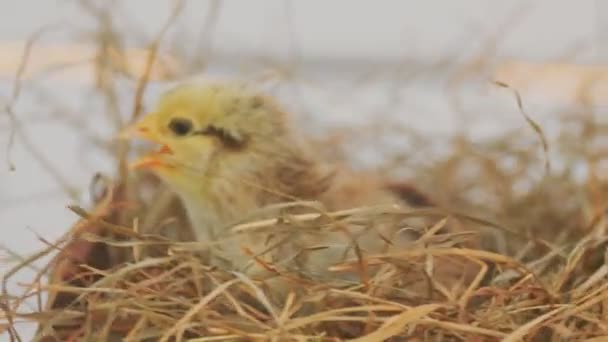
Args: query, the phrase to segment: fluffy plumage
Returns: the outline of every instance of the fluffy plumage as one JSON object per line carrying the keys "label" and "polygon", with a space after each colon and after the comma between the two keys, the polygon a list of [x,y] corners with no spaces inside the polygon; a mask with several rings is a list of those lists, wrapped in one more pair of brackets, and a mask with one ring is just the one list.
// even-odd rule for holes
{"label": "fluffy plumage", "polygon": [[[205,242],[229,241],[212,250],[217,260],[223,260],[240,269],[251,264],[251,257],[242,252],[244,248],[263,255],[271,243],[269,234],[248,234],[229,236],[228,229],[233,223],[272,204],[296,200],[315,200],[323,203],[328,211],[366,204],[403,203],[377,179],[345,170],[336,171],[325,166],[296,136],[289,126],[286,115],[273,100],[242,85],[229,83],[183,84],[164,94],[155,108],[129,131],[161,145],[160,150],[151,153],[134,162],[134,167],[149,169],[159,176],[181,199],[188,212],[197,240]],[[341,232],[323,234],[322,241],[318,236],[304,233],[288,238],[284,248],[269,252],[272,260],[284,260],[297,251],[321,244],[331,246],[320,252],[316,251],[305,258],[306,268],[321,274],[332,262],[338,262],[339,256],[344,256],[350,242]],[[386,244],[375,232],[364,239],[363,248],[379,249]]]}

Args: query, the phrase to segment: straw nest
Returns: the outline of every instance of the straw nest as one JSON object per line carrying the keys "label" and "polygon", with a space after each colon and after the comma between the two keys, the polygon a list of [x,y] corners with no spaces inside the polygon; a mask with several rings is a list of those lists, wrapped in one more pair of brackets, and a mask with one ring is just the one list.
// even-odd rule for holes
{"label": "straw nest", "polygon": [[[150,176],[112,180],[97,179],[94,194],[96,205],[89,209],[69,207],[81,218],[63,239],[19,265],[5,277],[3,327],[17,340],[16,325],[25,320],[38,323],[37,341],[93,340],[224,341],[258,340],[295,341],[471,340],[475,341],[580,340],[608,336],[608,267],[605,263],[607,242],[605,214],[608,198],[601,172],[608,155],[605,139],[608,128],[590,119],[562,120],[560,134],[544,153],[538,141],[543,132],[520,131],[479,144],[462,137],[450,141],[436,159],[428,160],[430,146],[437,145],[419,138],[413,149],[402,155],[392,155],[387,167],[378,172],[387,176],[409,175],[423,191],[432,194],[437,206],[406,211],[388,207],[353,208],[342,212],[327,212],[311,207],[308,214],[242,222],[235,230],[333,229],[345,224],[372,227],[381,221],[417,231],[416,238],[408,248],[389,254],[358,254],[358,258],[332,267],[337,272],[346,269],[355,270],[359,278],[351,282],[298,273],[266,262],[261,256],[251,258],[291,284],[287,296],[276,296],[266,282],[239,273],[210,267],[195,255],[201,246],[188,241],[189,236],[170,236],[167,232],[184,232],[188,224],[178,201]],[[6,283],[15,272],[46,255],[56,253],[52,263],[20,294],[6,292]],[[409,220],[417,217],[426,217],[431,224],[423,227],[409,226]],[[38,308],[28,309],[24,303],[38,296]],[[407,186],[402,187],[404,195],[410,193]],[[49,296],[43,306],[43,295]]]}

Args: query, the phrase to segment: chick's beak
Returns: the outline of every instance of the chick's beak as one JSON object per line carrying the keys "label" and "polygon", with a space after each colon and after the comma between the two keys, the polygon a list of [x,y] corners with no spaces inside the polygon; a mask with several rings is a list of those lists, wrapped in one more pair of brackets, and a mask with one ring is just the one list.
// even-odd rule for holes
{"label": "chick's beak", "polygon": [[168,146],[163,141],[162,137],[154,128],[151,116],[147,115],[142,120],[126,128],[119,133],[119,139],[128,139],[128,140],[137,138],[149,141],[161,145],[160,149],[142,156],[138,158],[129,164],[129,169],[140,169],[153,168],[166,165],[160,157],[163,154],[171,154],[172,152]]}
{"label": "chick's beak", "polygon": [[143,169],[151,169],[163,166],[167,166],[166,163],[156,156],[152,155],[145,155],[135,160],[128,165],[128,168],[132,170]]}

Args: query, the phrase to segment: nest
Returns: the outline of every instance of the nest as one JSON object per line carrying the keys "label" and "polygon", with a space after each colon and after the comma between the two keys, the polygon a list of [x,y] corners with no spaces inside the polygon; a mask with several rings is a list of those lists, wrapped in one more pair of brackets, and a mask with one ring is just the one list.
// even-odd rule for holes
{"label": "nest", "polygon": [[[19,265],[5,277],[3,328],[18,340],[16,324],[25,320],[38,323],[37,341],[97,340],[162,341],[193,339],[199,341],[273,340],[278,341],[324,341],[473,340],[482,341],[583,340],[608,335],[608,291],[606,258],[606,185],[600,173],[608,151],[601,143],[608,130],[600,124],[584,119],[562,122],[562,133],[551,147],[552,155],[558,155],[562,165],[546,169],[546,158],[533,134],[513,133],[480,145],[462,137],[451,142],[449,152],[431,163],[415,163],[395,155],[385,174],[399,174],[404,163],[422,188],[435,196],[438,206],[411,210],[378,207],[354,208],[340,212],[313,211],[295,216],[245,222],[235,228],[277,230],[310,228],[333,229],[345,225],[372,226],[378,222],[413,228],[416,237],[407,248],[396,252],[369,254],[358,251],[356,259],[333,266],[332,271],[352,270],[358,275],[351,281],[305,274],[268,263],[263,257],[252,255],[252,260],[289,285],[288,293],[278,296],[266,280],[251,278],[243,273],[209,266],[197,254],[201,247],[188,236],[169,236],[167,232],[184,232],[188,224],[178,200],[153,178],[128,178],[98,183],[93,210],[69,207],[81,218],[63,239]],[[6,282],[20,269],[53,252],[54,260],[20,295],[7,293]],[[429,224],[415,228],[408,220],[424,217]],[[26,310],[25,301],[38,297],[38,309]],[[576,176],[581,164],[587,168],[584,177]],[[49,284],[41,280],[49,273]]]}

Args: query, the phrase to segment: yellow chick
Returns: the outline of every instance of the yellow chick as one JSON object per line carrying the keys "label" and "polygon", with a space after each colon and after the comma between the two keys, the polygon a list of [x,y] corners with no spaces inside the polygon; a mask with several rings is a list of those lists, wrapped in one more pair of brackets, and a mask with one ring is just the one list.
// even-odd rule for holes
{"label": "yellow chick", "polygon": [[[232,224],[261,209],[273,204],[296,200],[315,200],[323,203],[328,210],[333,210],[368,204],[404,203],[393,193],[386,190],[381,182],[371,177],[344,170],[338,173],[328,170],[298,138],[289,126],[286,115],[273,100],[241,84],[215,82],[211,83],[181,85],[165,93],[154,110],[128,130],[130,136],[137,136],[159,144],[161,148],[134,161],[132,167],[152,171],[170,187],[182,200],[191,221],[196,239],[201,242],[230,241],[219,246],[213,253],[240,270],[251,263],[251,256],[244,253],[243,248],[262,254],[269,244],[267,235],[246,234],[236,237],[229,234]],[[336,260],[337,251],[319,254],[318,258],[310,259],[310,269],[320,273]],[[335,233],[328,241],[310,241],[309,245],[321,243],[341,247],[337,249],[343,252],[350,242],[343,234]],[[386,243],[374,234],[369,245],[375,248]],[[292,239],[292,246],[303,243]],[[275,255],[275,259],[285,259],[284,255]]]}

